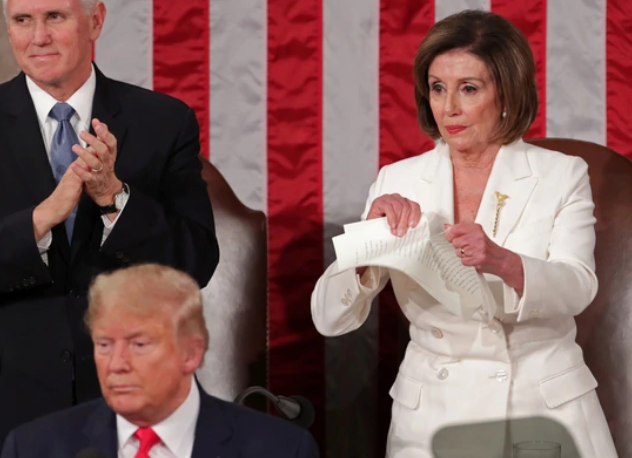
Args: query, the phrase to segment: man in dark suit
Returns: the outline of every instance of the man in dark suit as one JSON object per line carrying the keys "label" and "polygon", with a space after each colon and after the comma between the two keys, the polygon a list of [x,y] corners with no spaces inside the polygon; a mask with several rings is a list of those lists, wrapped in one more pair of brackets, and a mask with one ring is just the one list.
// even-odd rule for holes
{"label": "man in dark suit", "polygon": [[262,414],[209,396],[195,383],[194,372],[199,367],[208,346],[208,332],[204,319],[201,294],[196,282],[186,274],[171,268],[154,264],[145,264],[99,275],[90,289],[86,322],[91,332],[99,381],[105,399],[89,402],[39,419],[18,428],[9,434],[0,458],[71,458],[87,448],[95,449],[106,458],[147,458],[151,456],[179,458],[316,458],[318,450],[309,432],[287,421]]}
{"label": "man in dark suit", "polygon": [[198,125],[192,110],[176,99],[106,78],[91,62],[92,45],[99,36],[105,17],[105,7],[99,0],[3,0],[12,48],[23,73],[0,88],[0,446],[9,429],[38,416],[100,396],[92,353],[92,344],[81,321],[86,308],[86,292],[91,279],[99,273],[142,262],[154,262],[174,266],[190,274],[201,287],[206,285],[217,265],[219,256],[211,205],[200,173]]}

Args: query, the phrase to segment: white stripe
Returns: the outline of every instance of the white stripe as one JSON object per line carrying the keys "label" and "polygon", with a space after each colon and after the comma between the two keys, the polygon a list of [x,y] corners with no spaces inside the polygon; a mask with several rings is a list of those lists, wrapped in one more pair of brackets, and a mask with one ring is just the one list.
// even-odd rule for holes
{"label": "white stripe", "polygon": [[605,60],[606,34],[605,0],[548,0],[547,33],[547,89],[546,113],[547,121],[547,136],[582,139],[606,145],[606,64]]}
{"label": "white stripe", "polygon": [[[342,224],[358,220],[364,208],[369,188],[376,175],[379,162],[378,140],[379,106],[378,102],[379,24],[379,0],[323,0],[323,21],[323,191],[325,251],[326,264],[331,263],[335,257],[330,238],[342,232]],[[377,420],[376,416],[378,341],[377,315],[374,309],[367,323],[358,331],[340,338],[325,340],[326,374],[326,456],[334,457],[353,456],[372,458],[379,447],[376,441]]]}
{"label": "white stripe", "polygon": [[12,53],[10,43],[8,39],[8,34],[6,28],[6,22],[0,7],[0,83],[4,82],[14,77],[19,71],[19,69]]}
{"label": "white stripe", "polygon": [[258,0],[210,0],[210,87],[210,156],[213,163],[225,177],[240,200],[253,209],[267,211],[267,166],[267,131],[266,127],[267,115],[267,15],[266,2]]}
{"label": "white stripe", "polygon": [[435,0],[435,20],[438,21],[446,17],[466,9],[477,9],[490,10],[491,6],[491,0]]}
{"label": "white stripe", "polygon": [[95,60],[100,69],[109,77],[147,88],[153,89],[153,0],[108,0],[106,3],[107,13],[103,31],[95,46]]}

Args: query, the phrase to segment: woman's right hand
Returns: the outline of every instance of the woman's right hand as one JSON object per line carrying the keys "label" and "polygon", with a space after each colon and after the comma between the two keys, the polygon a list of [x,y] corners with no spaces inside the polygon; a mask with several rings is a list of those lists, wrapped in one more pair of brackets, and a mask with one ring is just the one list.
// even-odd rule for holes
{"label": "woman's right hand", "polygon": [[375,199],[372,204],[367,216],[367,220],[386,216],[388,225],[389,225],[393,234],[399,237],[403,237],[409,229],[417,226],[420,220],[422,213],[419,204],[404,197],[398,194],[386,194]]}

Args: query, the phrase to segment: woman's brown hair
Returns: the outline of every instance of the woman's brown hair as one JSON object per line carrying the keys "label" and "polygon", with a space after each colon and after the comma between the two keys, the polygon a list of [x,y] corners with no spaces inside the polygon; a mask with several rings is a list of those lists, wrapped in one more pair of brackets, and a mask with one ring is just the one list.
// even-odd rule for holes
{"label": "woman's brown hair", "polygon": [[526,38],[510,21],[496,14],[480,10],[466,10],[450,16],[434,24],[421,44],[414,61],[413,72],[418,120],[423,131],[433,139],[440,138],[439,130],[431,110],[429,99],[428,69],[436,57],[451,50],[462,49],[482,60],[490,72],[498,93],[500,107],[507,114],[499,119],[498,131],[495,139],[503,144],[511,143],[524,135],[536,117],[538,105],[537,92],[535,81],[535,65],[533,55]]}

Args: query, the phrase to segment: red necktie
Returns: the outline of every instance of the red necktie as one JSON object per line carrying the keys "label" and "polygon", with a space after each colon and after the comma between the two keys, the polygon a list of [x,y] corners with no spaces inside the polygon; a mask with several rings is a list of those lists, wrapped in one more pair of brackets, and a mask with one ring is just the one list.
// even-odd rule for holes
{"label": "red necktie", "polygon": [[149,452],[152,447],[157,444],[161,442],[160,437],[150,428],[139,428],[133,435],[140,441],[140,445],[137,453],[134,458],[149,458]]}

